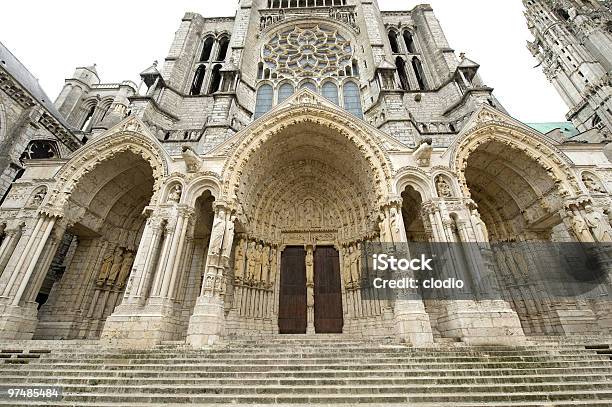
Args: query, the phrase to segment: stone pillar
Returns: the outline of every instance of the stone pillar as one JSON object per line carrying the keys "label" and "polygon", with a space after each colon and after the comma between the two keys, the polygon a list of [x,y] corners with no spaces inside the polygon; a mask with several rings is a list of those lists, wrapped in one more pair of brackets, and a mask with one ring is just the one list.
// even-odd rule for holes
{"label": "stone pillar", "polygon": [[174,301],[177,291],[177,282],[181,278],[180,274],[184,272],[181,268],[189,222],[194,209],[174,203],[166,207],[163,216],[161,210],[150,217],[146,225],[122,304],[118,306],[113,314],[107,319],[102,335],[102,339],[126,346],[135,347],[154,345],[166,340],[174,340],[180,335],[181,321],[180,309]]}
{"label": "stone pillar", "polygon": [[315,318],[314,309],[315,302],[314,285],[314,251],[315,249],[312,245],[308,245],[305,247],[306,251],[305,261],[306,273],[307,302],[307,327],[306,334],[315,334],[315,327],[314,322]]}
{"label": "stone pillar", "polygon": [[144,232],[138,248],[134,264],[132,268],[125,294],[123,304],[135,304],[144,305],[149,292],[149,287],[155,270],[155,266],[163,235],[164,225],[164,221],[162,217],[157,215],[153,215],[147,219]]}
{"label": "stone pillar", "polygon": [[219,340],[225,331],[224,303],[225,287],[225,277],[229,264],[234,235],[234,224],[235,218],[228,207],[224,203],[215,204],[215,213],[202,286],[200,294],[195,306],[193,314],[190,319],[187,338],[187,342],[194,347],[201,347],[212,344]]}
{"label": "stone pillar", "polygon": [[13,227],[7,227],[4,231],[5,237],[0,248],[0,276],[2,276],[3,272],[6,268],[7,264],[13,253],[21,237],[22,231],[22,225],[18,225]]}
{"label": "stone pillar", "polygon": [[[455,264],[451,265],[443,270],[444,277],[455,277],[465,279],[466,288],[469,284],[473,293],[470,299],[444,299],[445,313],[438,320],[438,328],[443,337],[459,338],[466,343],[476,345],[510,345],[524,342],[525,336],[518,315],[502,297],[491,263],[486,260],[485,245],[479,245],[477,238],[478,234],[473,228],[471,213],[467,204],[454,199],[441,199],[426,203],[432,224],[432,229],[440,239],[431,243],[448,246],[447,253],[451,253]],[[450,217],[450,208],[452,208],[453,218]],[[487,296],[479,296],[479,290],[483,294]]]}
{"label": "stone pillar", "polygon": [[0,297],[0,339],[31,339],[35,331],[37,323],[37,309],[36,296],[43,282],[60,240],[66,228],[65,224],[59,224],[55,231],[55,236],[51,236],[58,219],[57,215],[44,212],[40,212],[30,233],[24,233],[17,243],[10,243],[6,250],[15,244],[15,249],[9,259],[3,273],[3,279],[6,283]]}
{"label": "stone pillar", "polygon": [[[422,299],[418,293],[414,292],[402,291],[396,290],[396,297],[393,303],[393,316],[397,334],[402,340],[414,346],[427,346],[433,344],[434,340],[431,324]],[[404,224],[402,213],[402,203],[401,199],[397,199],[390,202],[383,210],[385,220],[381,223],[389,228],[387,235],[392,239],[392,242],[384,241],[381,234],[381,243],[383,243],[383,248],[392,246],[384,243],[393,243],[398,256],[407,257],[410,255]]]}

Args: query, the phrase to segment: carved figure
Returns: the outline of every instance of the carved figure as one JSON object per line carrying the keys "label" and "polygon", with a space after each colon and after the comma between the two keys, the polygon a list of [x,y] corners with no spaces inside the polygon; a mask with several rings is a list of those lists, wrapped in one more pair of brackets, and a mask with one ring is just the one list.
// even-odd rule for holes
{"label": "carved figure", "polygon": [[306,265],[306,269],[307,285],[313,285],[314,283],[314,259],[313,252],[312,248],[308,248],[306,253],[306,257],[305,261]]}
{"label": "carved figure", "polygon": [[211,234],[209,249],[211,254],[215,255],[219,255],[221,251],[222,247],[223,239],[225,232],[225,213],[223,210],[219,210],[218,214],[214,218]]}
{"label": "carved figure", "polygon": [[172,189],[168,196],[168,201],[170,202],[174,202],[178,203],[180,201],[182,193],[182,188],[181,186],[177,184]]}
{"label": "carved figure", "polygon": [[590,204],[585,207],[585,217],[586,223],[588,227],[591,231],[596,242],[612,242],[612,230],[608,224],[607,220],[608,219],[604,220],[603,215],[594,209]]}
{"label": "carved figure", "polygon": [[593,238],[586,222],[578,211],[574,211],[570,213],[571,221],[571,226],[579,242],[592,242]]}
{"label": "carved figure", "polygon": [[475,208],[470,210],[471,218],[476,238],[478,242],[489,242],[489,237],[488,230],[485,223],[480,216],[477,209]]}
{"label": "carved figure", "polygon": [[436,184],[438,195],[443,198],[452,198],[453,194],[452,189],[447,181],[442,177],[438,177],[437,180]]}
{"label": "carved figure", "polygon": [[112,264],[108,278],[108,281],[113,284],[117,283],[118,281],[117,279],[120,273],[123,262],[124,250],[119,248],[115,250]]}
{"label": "carved figure", "polygon": [[201,168],[202,164],[202,160],[192,148],[188,146],[183,146],[182,151],[182,156],[186,164],[188,174],[189,173],[193,173],[198,172]]}
{"label": "carved figure", "polygon": [[134,253],[130,251],[126,251],[124,255],[120,270],[118,277],[116,281],[120,284],[123,285],[127,279],[131,271],[134,261],[134,257],[135,257]]}
{"label": "carved figure", "polygon": [[589,192],[594,193],[598,193],[605,194],[606,190],[595,180],[595,178],[590,175],[586,174],[582,175],[582,180],[585,185],[589,191]]}
{"label": "carved figure", "polygon": [[32,205],[35,206],[40,206],[45,198],[47,193],[46,189],[42,189],[38,191],[37,191],[32,198]]}
{"label": "carved figure", "polygon": [[240,239],[237,244],[235,251],[234,270],[235,270],[234,275],[237,280],[242,281],[245,277],[245,243],[243,239]]}

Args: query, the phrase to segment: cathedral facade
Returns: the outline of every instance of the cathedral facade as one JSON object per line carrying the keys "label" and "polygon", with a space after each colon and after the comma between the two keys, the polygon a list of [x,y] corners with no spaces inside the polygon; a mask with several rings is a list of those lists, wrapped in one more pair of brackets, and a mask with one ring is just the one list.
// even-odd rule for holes
{"label": "cathedral facade", "polygon": [[[589,255],[610,272],[612,165],[605,146],[612,128],[610,77],[611,23],[608,5],[595,1],[524,1],[535,42],[529,45],[572,107],[567,128],[544,133],[511,117],[478,75],[479,65],[450,46],[430,5],[420,5],[409,11],[380,11],[375,0],[242,0],[233,18],[206,18],[191,12],[183,17],[163,67],[156,63],[141,73],[142,83],[102,83],[95,66],[77,68],[52,106],[15,58],[3,48],[0,100],[0,134],[3,144],[0,267],[0,339],[97,339],[138,346],[181,340],[198,347],[232,336],[303,333],[344,333],[371,337],[392,336],[414,345],[428,345],[441,337],[475,344],[520,342],[531,336],[611,333],[612,323],[607,274],[601,283],[600,298],[557,301],[534,291],[530,278],[542,253],[529,248],[532,242],[574,242],[598,248]],[[364,269],[364,250],[371,242],[457,244],[456,261],[474,275],[494,273],[499,296],[468,300],[417,298],[391,300],[369,294]],[[513,242],[512,250],[498,249],[497,242]]]}

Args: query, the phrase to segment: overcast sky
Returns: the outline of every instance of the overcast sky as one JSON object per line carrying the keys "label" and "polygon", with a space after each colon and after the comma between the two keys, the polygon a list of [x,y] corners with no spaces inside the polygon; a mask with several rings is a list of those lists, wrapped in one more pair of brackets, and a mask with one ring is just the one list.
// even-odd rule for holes
{"label": "overcast sky", "polygon": [[[5,0],[1,7],[0,39],[39,79],[43,87],[52,99],[56,98],[63,85],[63,80],[73,72],[75,67],[96,63],[103,81],[116,82],[127,79],[139,81],[138,74],[156,60],[163,62],[180,21],[186,11],[197,12],[205,16],[233,16],[238,0],[181,0],[167,1],[145,0],[107,0],[101,3],[78,0]],[[480,72],[486,84],[495,88],[495,94],[513,116],[525,122],[563,121],[567,108],[539,68],[534,69],[536,62],[525,47],[526,40],[530,38],[522,12],[522,3],[518,0],[507,1],[477,0],[430,0],[451,45],[458,52],[464,52],[482,66]],[[410,9],[421,2],[409,0],[378,0],[382,10]]]}

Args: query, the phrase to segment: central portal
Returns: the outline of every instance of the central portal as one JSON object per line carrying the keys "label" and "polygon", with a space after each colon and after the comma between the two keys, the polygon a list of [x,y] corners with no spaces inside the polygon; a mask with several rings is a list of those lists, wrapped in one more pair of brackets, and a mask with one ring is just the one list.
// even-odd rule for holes
{"label": "central portal", "polygon": [[[317,247],[313,254],[312,247],[307,250],[301,247],[288,247],[282,252],[279,305],[279,333],[284,334],[303,334],[312,331],[307,328],[314,326],[315,333],[342,333],[343,327],[343,317],[339,253],[332,247]],[[312,277],[308,277],[309,269],[314,272],[314,282],[310,283]]]}

